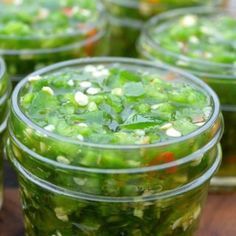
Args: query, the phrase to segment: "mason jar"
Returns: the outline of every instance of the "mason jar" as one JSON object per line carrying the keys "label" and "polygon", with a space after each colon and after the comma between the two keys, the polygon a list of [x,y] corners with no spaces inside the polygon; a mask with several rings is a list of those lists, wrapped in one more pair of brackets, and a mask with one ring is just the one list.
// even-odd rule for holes
{"label": "mason jar", "polygon": [[222,3],[224,1],[218,0],[205,0],[207,1],[199,0],[166,0],[162,1],[132,0],[127,1],[125,0],[103,0],[106,10],[108,14],[109,23],[109,27],[111,36],[110,54],[114,56],[122,56],[137,57],[137,53],[135,45],[142,28],[144,22],[153,16],[159,14],[168,10],[177,8],[184,7],[207,5],[217,5]]}
{"label": "mason jar", "polygon": [[[217,176],[212,182],[214,189],[218,189],[231,190],[236,188],[236,149],[233,141],[236,133],[235,118],[235,102],[234,98],[236,94],[236,84],[235,63],[236,59],[234,46],[235,40],[231,39],[233,34],[232,28],[236,21],[233,15],[235,11],[217,8],[203,8],[193,8],[170,11],[152,19],[147,24],[139,41],[138,48],[140,55],[145,58],[180,68],[190,72],[199,77],[210,85],[217,93],[222,104],[221,108],[225,119],[225,132],[222,140],[223,156],[223,162]],[[171,33],[172,36],[166,38],[166,43],[162,44],[162,39],[155,38],[157,34],[162,35]],[[181,21],[190,25],[186,27],[177,24]],[[184,41],[188,38],[187,43],[182,44],[181,40],[177,41],[180,36]],[[175,23],[175,29],[169,28]],[[199,20],[201,27],[197,25]],[[171,37],[177,37],[174,39]],[[173,35],[180,34],[177,36]]]}
{"label": "mason jar", "polygon": [[37,69],[56,62],[75,58],[106,55],[109,50],[107,41],[108,37],[106,18],[100,3],[98,4],[91,0],[87,1],[83,0],[78,1],[74,0],[46,1],[43,0],[37,1],[24,0],[19,3],[16,1],[0,3],[0,24],[2,24],[0,31],[0,55],[5,59],[9,73],[13,81],[18,82],[21,78]]}
{"label": "mason jar", "polygon": [[[92,58],[62,62],[40,70],[28,76],[19,83],[13,93],[8,125],[7,156],[14,167],[18,176],[26,231],[26,235],[113,235],[191,235],[196,231],[207,194],[209,181],[220,165],[221,159],[221,151],[219,143],[222,133],[222,120],[218,98],[210,87],[193,76],[165,66],[161,66],[142,60],[114,58]],[[166,119],[172,115],[174,106],[179,120],[184,120],[184,123],[178,123],[178,132]],[[186,117],[191,113],[197,123],[193,127]],[[126,120],[117,124],[119,114]],[[204,114],[205,122],[199,120],[199,113]],[[165,93],[157,91],[156,86],[165,90]],[[149,103],[155,111],[148,110]],[[140,112],[132,119],[134,111]],[[54,103],[57,97],[61,103]],[[176,101],[172,108],[170,101]],[[153,86],[148,85],[151,78]],[[65,121],[62,114],[67,114]],[[159,132],[154,133],[155,126]],[[73,113],[72,105],[76,107]],[[155,104],[157,100],[162,102]],[[122,95],[123,90],[127,93]],[[165,97],[168,92],[169,98]]]}
{"label": "mason jar", "polygon": [[6,128],[7,119],[8,113],[8,101],[10,94],[11,90],[11,86],[7,75],[6,74],[6,69],[4,61],[0,58],[0,208],[1,208],[3,200],[3,138],[4,132]]}

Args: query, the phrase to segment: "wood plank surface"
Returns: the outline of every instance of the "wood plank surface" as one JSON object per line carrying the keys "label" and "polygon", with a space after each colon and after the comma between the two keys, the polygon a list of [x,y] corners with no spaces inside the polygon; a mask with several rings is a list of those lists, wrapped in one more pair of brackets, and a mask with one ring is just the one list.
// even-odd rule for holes
{"label": "wood plank surface", "polygon": [[[232,194],[210,194],[206,205],[203,214],[199,231],[197,236],[236,236],[236,193]],[[0,236],[23,236],[24,234],[19,198],[18,190],[14,188],[7,188],[5,192],[5,198],[3,208],[0,214]]]}

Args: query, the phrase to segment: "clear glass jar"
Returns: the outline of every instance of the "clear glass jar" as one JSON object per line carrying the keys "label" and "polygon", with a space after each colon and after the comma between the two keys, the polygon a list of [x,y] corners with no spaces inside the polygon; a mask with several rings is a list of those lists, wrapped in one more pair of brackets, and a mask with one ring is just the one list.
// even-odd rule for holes
{"label": "clear glass jar", "polygon": [[[99,144],[79,141],[50,132],[32,122],[22,111],[19,102],[22,93],[28,81],[28,76],[18,84],[13,93],[11,105],[11,110],[8,125],[7,154],[9,159],[14,166],[18,175],[26,229],[26,235],[96,235],[107,236],[112,234],[117,235],[173,235],[191,235],[196,231],[199,219],[207,193],[209,181],[219,166],[221,159],[221,151],[219,143],[222,133],[222,118],[218,99],[214,92],[204,83],[191,75],[141,60],[112,58],[95,58],[70,61],[56,64],[34,73],[30,76],[45,75],[66,68],[83,68],[87,65],[110,65],[117,64],[122,68],[128,68],[133,71],[137,70],[152,71],[159,73],[170,72],[207,93],[213,107],[212,115],[206,123],[195,131],[182,137],[154,144],[130,145]],[[161,157],[171,152],[175,154],[176,159],[163,164]],[[62,163],[57,161],[58,155],[73,159],[72,163]],[[160,157],[160,162],[149,166],[150,160]],[[135,167],[131,167],[133,162],[140,163]]]}
{"label": "clear glass jar", "polygon": [[199,0],[159,0],[155,1],[141,0],[132,0],[128,1],[124,0],[103,0],[104,4],[106,7],[108,12],[112,15],[122,19],[125,17],[125,18],[142,20],[146,20],[155,15],[171,9],[194,6],[207,6],[220,4],[224,1],[218,0],[205,0],[207,1]]}
{"label": "clear glass jar", "polygon": [[103,0],[106,9],[108,13],[109,19],[110,28],[111,36],[111,55],[118,56],[129,56],[136,57],[137,55],[135,44],[138,37],[142,28],[144,21],[155,15],[171,9],[182,7],[194,6],[201,5],[216,5],[221,3],[221,0],[166,0],[162,1],[132,0],[127,1],[125,0]]}
{"label": "clear glass jar", "polygon": [[[105,55],[109,53],[108,41],[107,22],[101,5],[94,3],[94,1],[75,0],[57,1],[54,0],[49,2],[42,0],[33,3],[27,0],[23,0],[21,4],[14,5],[13,2],[6,4],[0,3],[0,20],[6,25],[10,25],[4,29],[0,29],[0,55],[5,59],[8,69],[9,74],[13,81],[18,81],[24,76],[44,66],[61,61],[83,57],[98,56]],[[84,14],[84,18],[77,17],[80,10],[80,15]],[[32,15],[35,22],[27,18]],[[60,26],[58,22],[64,19]],[[30,33],[30,30],[35,31],[35,33]],[[64,24],[68,24],[68,28],[66,28]],[[37,33],[37,27],[40,27]],[[15,12],[18,12],[17,17]],[[91,17],[86,16],[91,14]],[[17,19],[15,23],[14,18]],[[44,29],[48,28],[52,30]]]}
{"label": "clear glass jar", "polygon": [[4,132],[6,128],[7,119],[8,113],[8,100],[10,95],[11,89],[11,85],[9,81],[8,77],[6,74],[6,69],[4,61],[0,58],[0,208],[1,208],[3,200],[3,138]]}
{"label": "clear glass jar", "polygon": [[117,18],[110,16],[108,16],[109,22],[110,42],[111,42],[110,49],[110,56],[114,56],[137,57],[137,53],[135,45],[136,43],[137,38],[139,37],[140,31],[142,27],[142,22],[130,19],[125,20]]}
{"label": "clear glass jar", "polygon": [[174,66],[189,72],[199,77],[210,85],[217,93],[220,99],[222,106],[222,110],[225,120],[225,132],[221,141],[223,149],[223,159],[221,167],[216,178],[213,178],[212,183],[213,189],[228,190],[236,189],[236,149],[233,142],[236,131],[236,126],[234,125],[236,121],[235,99],[236,93],[235,85],[236,85],[235,65],[232,64],[211,62],[206,60],[194,59],[184,55],[173,52],[162,47],[158,42],[153,40],[152,35],[153,30],[160,32],[171,22],[178,22],[179,17],[192,14],[201,17],[213,17],[213,22],[215,17],[229,15],[233,14],[233,10],[226,10],[218,8],[198,8],[183,9],[171,11],[163,14],[150,20],[145,27],[137,45],[140,55],[147,59]]}

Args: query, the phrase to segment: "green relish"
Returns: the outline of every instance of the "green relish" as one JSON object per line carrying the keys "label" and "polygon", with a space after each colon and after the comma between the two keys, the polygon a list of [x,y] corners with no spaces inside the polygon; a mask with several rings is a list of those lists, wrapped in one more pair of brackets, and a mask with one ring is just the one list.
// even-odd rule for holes
{"label": "green relish", "polygon": [[200,7],[198,8],[190,8],[171,11],[153,18],[146,26],[141,37],[138,45],[140,54],[146,58],[186,70],[197,76],[210,85],[218,95],[222,106],[221,107],[225,122],[225,132],[221,143],[223,150],[223,162],[218,173],[218,178],[212,183],[220,188],[231,188],[235,189],[236,183],[235,173],[236,153],[236,149],[233,140],[236,132],[235,125],[235,101],[236,91],[235,87],[236,75],[235,71],[236,61],[236,35],[235,30],[236,24],[236,20],[233,9],[212,8]]}
{"label": "green relish", "polygon": [[156,74],[151,72],[139,71],[134,71],[127,69],[119,68],[119,65],[114,65],[107,67],[101,64],[96,66],[92,65],[88,65],[81,69],[64,69],[57,72],[41,76],[30,76],[22,94],[21,93],[20,105],[23,111],[33,122],[46,130],[68,137],[72,137],[75,139],[86,142],[108,144],[148,144],[160,142],[186,135],[198,129],[199,127],[204,125],[211,115],[212,109],[210,100],[207,94],[200,89],[194,86],[171,73]]}
{"label": "green relish", "polygon": [[[233,64],[236,64],[236,50],[235,48],[236,34],[234,30],[236,26],[236,20],[234,17],[225,15],[224,14],[220,15],[207,17],[192,14],[188,14],[180,17],[174,22],[169,22],[162,26],[161,29],[157,29],[152,31],[153,34],[152,39],[162,47],[172,52],[180,54],[188,57],[193,59],[197,59],[204,60],[210,62]],[[181,66],[181,61],[177,62],[177,66],[179,62]]]}
{"label": "green relish", "polygon": [[196,231],[206,195],[210,179],[218,167],[221,159],[220,148],[218,144],[222,131],[222,118],[219,113],[219,102],[213,91],[203,83],[192,76],[179,71],[140,60],[112,58],[93,58],[76,60],[60,63],[41,70],[30,75],[20,82],[13,92],[8,127],[8,138],[6,144],[8,158],[16,169],[19,181],[27,236],[108,236],[112,235],[121,236],[190,236]]}
{"label": "green relish", "polygon": [[43,0],[36,1],[28,0],[6,1],[0,2],[0,54],[5,60],[8,67],[8,72],[14,81],[18,81],[27,74],[31,73],[35,70],[54,63],[60,61],[76,58],[107,54],[108,48],[107,44],[106,21],[101,5],[93,0],[53,0],[49,1]]}

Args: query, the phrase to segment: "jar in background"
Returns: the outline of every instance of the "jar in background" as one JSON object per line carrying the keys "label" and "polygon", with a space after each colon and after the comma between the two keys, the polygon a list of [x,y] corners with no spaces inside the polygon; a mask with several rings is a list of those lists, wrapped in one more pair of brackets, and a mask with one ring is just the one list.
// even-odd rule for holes
{"label": "jar in background", "polygon": [[1,208],[3,200],[3,156],[4,158],[3,151],[3,140],[4,132],[6,128],[8,113],[8,101],[10,94],[11,90],[11,86],[10,82],[6,73],[6,69],[4,61],[0,58],[0,208]]}
{"label": "jar in background", "polygon": [[37,69],[56,62],[83,57],[107,55],[109,49],[107,41],[108,37],[107,28],[107,23],[101,5],[92,0],[76,0],[44,1],[45,0],[36,1],[24,0],[19,3],[18,2],[4,3],[0,3],[0,24],[3,23],[3,25],[0,29],[0,55],[4,58],[8,68],[8,72],[14,82],[18,82],[21,78]]}
{"label": "jar in background", "polygon": [[[208,8],[193,8],[170,11],[150,20],[145,27],[139,41],[138,48],[140,55],[145,58],[180,68],[190,72],[199,77],[210,85],[215,90],[219,97],[222,105],[222,112],[225,119],[225,132],[221,142],[223,150],[223,159],[221,167],[217,175],[212,181],[212,189],[221,190],[236,190],[236,146],[234,141],[236,133],[236,112],[235,114],[236,104],[235,100],[236,92],[236,71],[235,67],[236,57],[235,45],[236,41],[233,38],[235,34],[233,29],[236,24],[236,20],[234,14],[234,9]],[[181,21],[183,25],[179,25]],[[197,24],[201,24],[200,28]]]}
{"label": "jar in background", "polygon": [[217,5],[223,2],[220,0],[161,0],[156,1],[138,0],[102,0],[105,6],[108,15],[110,32],[111,36],[110,54],[114,56],[120,56],[137,57],[137,53],[135,45],[143,25],[146,20],[155,15],[159,14],[168,10],[183,7],[198,6],[205,5],[203,6]]}

